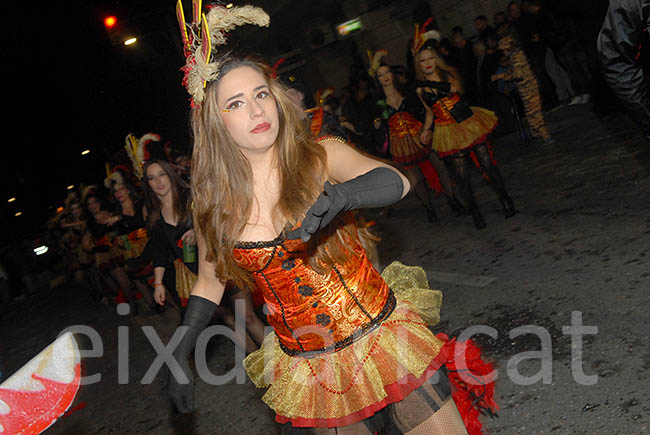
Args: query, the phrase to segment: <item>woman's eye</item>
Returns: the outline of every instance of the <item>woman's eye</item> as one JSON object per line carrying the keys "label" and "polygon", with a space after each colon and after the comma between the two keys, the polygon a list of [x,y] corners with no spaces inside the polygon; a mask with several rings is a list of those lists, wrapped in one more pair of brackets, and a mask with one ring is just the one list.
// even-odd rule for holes
{"label": "woman's eye", "polygon": [[236,109],[242,106],[244,104],[240,101],[234,101],[232,102],[226,106],[226,110],[231,110]]}
{"label": "woman's eye", "polygon": [[270,94],[270,93],[266,91],[262,91],[257,94],[257,98],[261,99],[266,98],[271,95]]}

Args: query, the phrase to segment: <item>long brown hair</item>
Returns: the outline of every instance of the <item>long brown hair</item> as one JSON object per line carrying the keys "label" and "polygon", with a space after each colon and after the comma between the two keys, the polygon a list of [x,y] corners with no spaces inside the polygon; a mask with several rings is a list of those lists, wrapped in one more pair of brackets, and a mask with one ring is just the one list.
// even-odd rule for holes
{"label": "long brown hair", "polygon": [[169,177],[171,181],[171,185],[172,203],[173,211],[179,225],[181,225],[189,222],[191,218],[191,198],[189,186],[171,167],[168,162],[161,160],[149,160],[144,164],[142,183],[145,200],[145,206],[147,214],[147,228],[151,230],[162,217],[161,206],[161,201],[151,188],[148,181],[147,170],[152,164],[158,164]]}
{"label": "long brown hair", "polygon": [[[267,66],[250,58],[227,57],[222,63],[219,77],[207,86],[206,97],[201,106],[193,109],[191,115],[194,144],[192,159],[191,182],[194,204],[194,225],[206,242],[205,260],[215,264],[215,275],[223,281],[232,280],[243,288],[250,287],[253,282],[249,273],[236,266],[231,253],[248,223],[254,202],[252,169],[249,162],[229,134],[221,116],[216,97],[218,81],[228,72],[243,66],[250,67],[263,74],[277,105],[279,114],[279,132],[274,147],[281,185],[280,198],[273,211],[275,221],[292,227],[298,223],[323,189],[323,184],[327,177],[327,158],[325,149],[313,139],[301,121],[299,110],[290,98],[285,86],[271,76]],[[310,244],[309,264],[319,273],[327,273],[327,265],[343,261],[349,254],[344,241],[356,236],[357,232],[353,221],[344,225],[340,220],[338,226],[332,225],[333,230],[324,232]]]}

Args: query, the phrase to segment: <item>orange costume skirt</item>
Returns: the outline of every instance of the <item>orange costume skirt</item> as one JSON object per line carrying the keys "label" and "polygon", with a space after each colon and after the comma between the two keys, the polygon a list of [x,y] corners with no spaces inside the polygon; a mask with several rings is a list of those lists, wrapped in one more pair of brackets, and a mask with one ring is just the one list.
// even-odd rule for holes
{"label": "orange costume skirt", "polygon": [[[427,327],[438,322],[442,296],[440,291],[429,289],[424,269],[394,262],[383,271],[382,277],[393,291],[397,300],[396,308],[376,329],[341,350],[309,358],[289,355],[282,350],[275,334],[268,334],[260,349],[247,357],[244,362],[248,375],[258,388],[268,388],[262,399],[276,412],[276,421],[299,427],[337,427],[352,424],[367,418],[388,405],[400,401],[427,381],[440,367],[453,359],[455,342],[442,335],[434,336]],[[483,400],[492,400],[488,393]]]}
{"label": "orange costume skirt", "polygon": [[432,147],[438,154],[441,158],[449,156],[487,141],[488,135],[494,131],[498,123],[498,119],[492,111],[479,107],[471,107],[473,115],[467,119],[461,122],[457,122],[451,115],[450,111],[460,99],[460,95],[452,94],[452,96],[443,98],[437,101],[432,107],[435,117],[435,127],[433,135]]}
{"label": "orange costume skirt", "polygon": [[419,136],[423,125],[408,112],[397,112],[388,119],[390,152],[392,159],[408,168],[418,167],[422,173],[427,183],[435,192],[439,193],[444,190],[440,182],[438,173],[428,158],[430,151],[419,143]]}

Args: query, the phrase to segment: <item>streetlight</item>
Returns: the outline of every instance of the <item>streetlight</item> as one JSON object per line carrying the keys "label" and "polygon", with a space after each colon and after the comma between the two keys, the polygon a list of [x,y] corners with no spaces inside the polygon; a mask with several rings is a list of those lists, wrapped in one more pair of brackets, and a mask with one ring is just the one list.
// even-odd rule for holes
{"label": "streetlight", "polygon": [[90,151],[91,150],[87,149],[83,151],[82,150],[81,155],[86,155],[90,153]]}
{"label": "streetlight", "polygon": [[136,41],[137,43],[137,39],[136,37],[133,37],[129,38],[124,41],[124,45],[127,46],[134,44]]}
{"label": "streetlight", "polygon": [[74,185],[69,185],[68,187],[67,185],[67,190],[71,190],[74,189]]}
{"label": "streetlight", "polygon": [[7,202],[10,203],[11,203],[17,200],[16,199],[15,197],[10,197],[12,198],[9,198]]}
{"label": "streetlight", "polygon": [[16,212],[15,215],[15,217],[18,217],[22,215],[22,212],[18,211],[20,212]]}

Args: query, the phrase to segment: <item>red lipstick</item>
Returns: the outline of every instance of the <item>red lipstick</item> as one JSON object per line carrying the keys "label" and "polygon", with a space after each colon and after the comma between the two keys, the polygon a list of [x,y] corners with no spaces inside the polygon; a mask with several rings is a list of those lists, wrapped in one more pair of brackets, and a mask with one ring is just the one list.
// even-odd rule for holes
{"label": "red lipstick", "polygon": [[255,134],[265,132],[270,129],[271,125],[267,122],[263,122],[263,123],[258,124],[255,128],[251,130],[252,131],[250,132]]}

